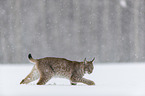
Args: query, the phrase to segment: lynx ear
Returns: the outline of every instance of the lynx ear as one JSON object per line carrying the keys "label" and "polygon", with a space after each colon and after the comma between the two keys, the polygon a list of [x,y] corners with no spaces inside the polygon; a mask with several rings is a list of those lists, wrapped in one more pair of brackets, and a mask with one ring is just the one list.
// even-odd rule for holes
{"label": "lynx ear", "polygon": [[92,61],[91,61],[92,63],[95,59],[95,56]]}
{"label": "lynx ear", "polygon": [[87,62],[86,57],[84,60],[84,63],[86,66]]}

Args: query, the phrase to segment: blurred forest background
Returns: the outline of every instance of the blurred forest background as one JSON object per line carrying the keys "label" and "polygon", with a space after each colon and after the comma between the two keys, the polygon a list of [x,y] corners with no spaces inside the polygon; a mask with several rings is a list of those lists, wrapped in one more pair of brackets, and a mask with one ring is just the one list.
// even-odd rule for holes
{"label": "blurred forest background", "polygon": [[73,60],[83,61],[85,57],[90,60],[94,57],[96,58],[95,63],[114,62],[145,62],[145,0],[0,0],[0,64],[9,63],[29,63],[27,56],[30,52],[34,58],[40,58],[48,56],[53,57],[63,57],[68,59]]}

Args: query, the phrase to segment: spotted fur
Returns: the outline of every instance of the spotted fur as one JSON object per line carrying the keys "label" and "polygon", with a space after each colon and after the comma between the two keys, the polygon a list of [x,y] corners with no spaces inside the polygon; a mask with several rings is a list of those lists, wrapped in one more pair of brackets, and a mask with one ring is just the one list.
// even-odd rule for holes
{"label": "spotted fur", "polygon": [[78,83],[83,83],[89,85],[94,85],[96,84],[92,81],[84,78],[83,77],[85,73],[91,74],[92,73],[94,68],[93,66],[93,62],[95,58],[91,61],[86,61],[86,57],[83,62],[80,62],[68,60],[64,58],[47,57],[45,58],[37,59],[33,59],[30,53],[28,56],[28,57],[30,61],[35,63],[34,67],[33,67],[31,72],[29,73],[27,77],[20,82],[20,84],[27,84],[33,81],[38,79],[39,77],[39,80],[37,84],[38,85],[43,85],[47,83],[52,77],[56,77],[69,79],[71,83],[71,85],[76,85]]}

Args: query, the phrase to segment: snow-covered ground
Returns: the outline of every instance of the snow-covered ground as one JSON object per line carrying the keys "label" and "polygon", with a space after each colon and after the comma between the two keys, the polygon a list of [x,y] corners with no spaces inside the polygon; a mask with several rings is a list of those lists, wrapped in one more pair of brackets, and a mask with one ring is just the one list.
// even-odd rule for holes
{"label": "snow-covered ground", "polygon": [[79,84],[76,86],[71,86],[69,80],[65,79],[52,79],[45,85],[40,86],[36,85],[37,80],[27,85],[21,85],[19,84],[22,79],[31,71],[33,65],[29,64],[25,64],[21,65],[22,64],[8,65],[9,64],[5,65],[4,64],[0,65],[0,96],[145,96],[145,63],[132,63],[134,64],[128,63],[124,63],[122,64],[96,64],[93,73],[90,75],[85,75],[85,77],[94,81],[95,81],[96,85],[94,86],[88,86],[83,84]]}

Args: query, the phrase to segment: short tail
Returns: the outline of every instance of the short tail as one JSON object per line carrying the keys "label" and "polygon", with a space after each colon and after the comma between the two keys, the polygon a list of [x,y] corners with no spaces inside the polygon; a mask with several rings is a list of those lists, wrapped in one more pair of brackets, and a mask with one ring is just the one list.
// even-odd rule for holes
{"label": "short tail", "polygon": [[30,62],[35,63],[38,61],[35,59],[34,60],[31,54],[29,54],[28,57]]}

